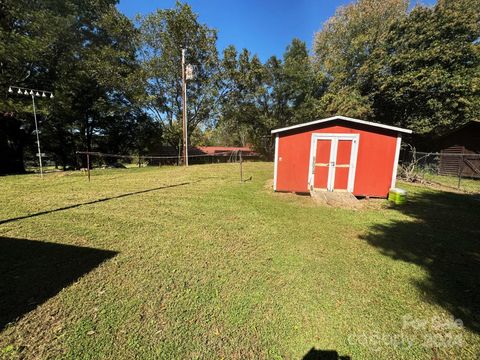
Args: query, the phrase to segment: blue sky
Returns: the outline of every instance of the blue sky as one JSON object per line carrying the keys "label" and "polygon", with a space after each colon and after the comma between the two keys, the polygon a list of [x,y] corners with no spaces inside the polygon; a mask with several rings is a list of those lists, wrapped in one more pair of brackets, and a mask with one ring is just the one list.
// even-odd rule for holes
{"label": "blue sky", "polygon": [[[348,0],[238,0],[189,0],[188,2],[199,16],[200,21],[218,30],[218,45],[219,51],[231,44],[235,45],[237,49],[246,48],[253,53],[257,53],[263,61],[272,55],[282,56],[287,46],[295,36],[306,42],[310,50],[315,31],[320,29],[324,21],[333,15],[337,7],[352,2]],[[137,14],[146,14],[154,11],[158,8],[173,8],[176,0],[120,0],[118,7],[120,11],[132,18]],[[426,0],[422,3],[432,4],[435,0]]]}

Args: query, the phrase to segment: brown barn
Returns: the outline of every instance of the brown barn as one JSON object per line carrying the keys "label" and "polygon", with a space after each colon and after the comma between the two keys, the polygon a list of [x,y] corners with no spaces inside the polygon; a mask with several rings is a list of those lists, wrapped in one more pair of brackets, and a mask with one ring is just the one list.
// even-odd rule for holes
{"label": "brown barn", "polygon": [[444,136],[439,142],[441,155],[440,156],[439,173],[442,175],[452,175],[456,176],[460,175],[464,177],[476,177],[480,178],[480,121],[471,121],[460,128]]}

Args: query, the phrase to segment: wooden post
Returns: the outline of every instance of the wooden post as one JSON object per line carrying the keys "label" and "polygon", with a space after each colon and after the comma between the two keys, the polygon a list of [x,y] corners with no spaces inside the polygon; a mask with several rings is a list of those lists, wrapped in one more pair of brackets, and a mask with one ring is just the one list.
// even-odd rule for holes
{"label": "wooden post", "polygon": [[88,180],[90,183],[90,156],[88,152],[87,154],[87,166]]}
{"label": "wooden post", "polygon": [[462,153],[461,159],[461,163],[459,164],[458,177],[457,189],[460,189],[461,182],[461,178],[463,173],[464,167],[464,157]]}

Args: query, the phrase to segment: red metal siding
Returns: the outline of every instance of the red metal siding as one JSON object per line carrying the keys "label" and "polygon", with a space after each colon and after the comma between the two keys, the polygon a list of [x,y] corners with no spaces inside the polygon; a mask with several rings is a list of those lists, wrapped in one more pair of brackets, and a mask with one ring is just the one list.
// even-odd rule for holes
{"label": "red metal siding", "polygon": [[300,192],[308,192],[308,175],[309,169],[311,137],[313,133],[334,133],[359,134],[358,152],[354,188],[353,194],[359,196],[386,197],[390,188],[395,158],[397,132],[380,129],[365,125],[353,124],[338,121],[327,124],[319,124],[306,128],[298,129],[279,134],[277,168],[277,191]]}

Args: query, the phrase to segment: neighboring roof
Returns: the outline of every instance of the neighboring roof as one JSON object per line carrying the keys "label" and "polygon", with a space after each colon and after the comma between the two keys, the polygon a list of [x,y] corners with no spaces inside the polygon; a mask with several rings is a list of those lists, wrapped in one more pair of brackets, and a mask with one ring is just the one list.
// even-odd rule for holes
{"label": "neighboring roof", "polygon": [[470,120],[470,121],[457,128],[446,133],[437,139],[431,144],[435,150],[435,151],[439,151],[448,148],[452,146],[460,146],[464,148],[464,151],[469,150],[474,151],[480,154],[480,121],[476,120]]}
{"label": "neighboring roof", "polygon": [[[258,155],[252,148],[248,146],[244,147],[235,147],[213,146],[189,146],[189,155],[223,155],[228,156],[234,152],[240,152],[245,155],[250,155],[254,156]],[[175,157],[179,155],[178,149],[171,146],[159,146],[148,156],[171,156]]]}
{"label": "neighboring roof", "polygon": [[304,123],[282,128],[272,130],[271,133],[273,134],[295,129],[313,125],[320,124],[336,120],[343,120],[349,122],[381,128],[404,133],[411,134],[412,130],[397,127],[388,125],[381,124],[353,118],[342,116],[334,116],[328,118],[316,120],[310,122]]}
{"label": "neighboring roof", "polygon": [[442,139],[450,136],[468,127],[475,126],[480,126],[480,120],[471,120],[457,128],[450,131],[446,133],[440,137]]}
{"label": "neighboring roof", "polygon": [[229,152],[240,151],[244,153],[254,153],[254,151],[249,147],[233,147],[213,146],[197,146],[196,148],[203,152],[204,153],[208,154],[223,153]]}

